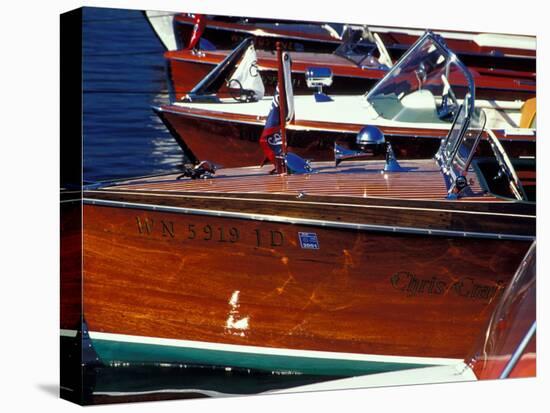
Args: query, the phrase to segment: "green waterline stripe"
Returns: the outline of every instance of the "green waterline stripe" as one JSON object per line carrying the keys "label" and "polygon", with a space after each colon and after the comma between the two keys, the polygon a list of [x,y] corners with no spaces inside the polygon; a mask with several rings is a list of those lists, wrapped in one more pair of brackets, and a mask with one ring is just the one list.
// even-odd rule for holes
{"label": "green waterline stripe", "polygon": [[230,367],[250,369],[272,372],[306,374],[353,376],[360,375],[394,371],[431,366],[436,364],[422,364],[391,361],[351,360],[331,358],[322,358],[251,353],[162,345],[124,342],[99,339],[93,339],[93,345],[101,361],[106,364],[119,362],[170,363],[208,365],[223,367]]}

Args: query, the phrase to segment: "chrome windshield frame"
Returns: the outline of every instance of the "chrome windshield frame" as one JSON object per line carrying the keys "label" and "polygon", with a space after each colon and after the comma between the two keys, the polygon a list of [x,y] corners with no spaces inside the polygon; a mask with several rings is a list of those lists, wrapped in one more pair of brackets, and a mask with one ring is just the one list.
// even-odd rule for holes
{"label": "chrome windshield frame", "polygon": [[379,90],[384,87],[386,82],[396,74],[400,72],[403,66],[403,62],[407,61],[411,55],[418,52],[426,41],[431,41],[437,47],[441,54],[447,56],[448,62],[446,70],[448,71],[451,63],[455,63],[466,79],[468,87],[468,92],[471,103],[468,107],[468,117],[471,117],[475,108],[475,83],[471,74],[467,67],[461,61],[454,52],[451,51],[445,43],[442,37],[428,30],[401,56],[401,57],[377,84],[369,91],[365,95],[367,102],[371,97],[375,97]]}

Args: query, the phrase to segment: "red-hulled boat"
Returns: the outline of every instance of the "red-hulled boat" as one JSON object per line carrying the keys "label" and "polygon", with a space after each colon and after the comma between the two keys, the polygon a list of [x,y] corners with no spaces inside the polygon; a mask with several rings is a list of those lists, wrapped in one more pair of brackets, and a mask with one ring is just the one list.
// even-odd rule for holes
{"label": "red-hulled boat", "polygon": [[277,42],[284,44],[284,50],[322,52],[332,52],[338,47],[341,41],[341,37],[335,30],[324,24],[313,22],[277,21],[266,19],[232,18],[232,17],[179,14],[174,18],[174,31],[179,43],[179,49],[191,49],[200,45],[196,42],[198,32],[202,41],[201,48],[216,49],[232,49],[248,37],[253,37],[256,48],[264,50],[274,50]]}
{"label": "red-hulled boat", "polygon": [[[197,34],[206,42],[202,45],[208,49],[232,49],[248,37],[253,37],[257,50],[275,50],[275,42],[281,42],[285,50],[304,52],[334,52],[350,32],[362,26],[351,26],[338,23],[326,23],[287,21],[279,21],[267,19],[239,18],[180,14],[175,17],[174,31],[179,43],[180,49],[191,49],[198,45]],[[493,68],[532,72],[536,72],[536,41],[534,36],[440,30],[435,31],[447,39],[449,45],[466,65],[474,67]],[[370,25],[368,29],[379,36],[386,46],[393,60],[399,59],[406,51],[423,34],[423,30],[411,28],[402,28]],[[375,43],[371,37],[370,45],[374,47]]]}
{"label": "red-hulled boat", "polygon": [[[324,89],[330,95],[365,93],[370,89],[386,75],[390,68],[380,57],[375,47],[367,48],[363,47],[361,52],[346,46],[339,49],[334,53],[292,52],[293,68],[293,86],[296,94],[311,93],[311,89],[307,86],[306,75],[307,70],[312,67],[325,67],[331,69],[333,78],[332,84]],[[169,80],[174,100],[180,100],[190,93],[196,84],[231,54],[231,50],[195,51],[197,50],[179,50],[165,52]],[[536,90],[536,71],[514,70],[478,67],[471,63],[468,68],[476,84],[477,98],[504,100],[526,100],[535,96]],[[258,50],[257,55],[257,68],[264,83],[267,94],[272,95],[277,81],[277,63],[275,54],[271,51]],[[228,96],[227,87],[221,86],[217,93],[221,96]]]}
{"label": "red-hulled boat", "polygon": [[[400,157],[419,158],[432,156],[437,151],[441,137],[445,136],[452,124],[452,116],[462,101],[474,106],[476,111],[483,110],[487,116],[487,127],[493,129],[512,156],[533,156],[535,152],[535,111],[532,105],[522,102],[512,102],[478,99],[477,94],[478,89],[470,72],[436,35],[427,32],[366,96],[330,96],[319,94],[293,97],[294,117],[288,126],[288,146],[302,157],[323,161],[331,159],[334,144],[353,145],[356,135],[366,124],[376,126],[382,130]],[[227,60],[215,69],[210,75],[198,84],[184,101],[178,101],[154,109],[191,160],[207,159],[226,167],[256,165],[262,162],[263,156],[257,143],[270,107],[270,98],[263,97],[257,101],[242,102],[243,88],[239,89],[234,97],[220,98],[215,92],[224,84],[231,85],[232,70]],[[479,149],[487,153],[491,151],[485,141]]]}

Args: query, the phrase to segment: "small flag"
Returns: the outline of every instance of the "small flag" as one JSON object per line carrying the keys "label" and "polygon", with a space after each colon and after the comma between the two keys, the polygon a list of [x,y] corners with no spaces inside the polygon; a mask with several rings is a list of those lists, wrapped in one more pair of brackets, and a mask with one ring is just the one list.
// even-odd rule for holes
{"label": "small flag", "polygon": [[270,112],[267,117],[266,123],[260,138],[260,143],[266,158],[276,167],[276,157],[282,155],[283,150],[282,145],[280,118],[280,111],[278,85],[277,87],[273,99]]}
{"label": "small flag", "polygon": [[186,49],[191,50],[197,47],[200,39],[203,33],[206,26],[206,17],[200,14],[196,14],[193,19],[194,21],[194,25],[192,33],[190,38],[189,43]]}

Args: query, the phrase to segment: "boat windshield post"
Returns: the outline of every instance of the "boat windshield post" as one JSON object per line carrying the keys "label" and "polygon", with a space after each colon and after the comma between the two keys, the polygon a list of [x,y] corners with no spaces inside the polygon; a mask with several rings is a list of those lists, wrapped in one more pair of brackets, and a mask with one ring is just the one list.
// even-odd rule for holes
{"label": "boat windshield post", "polygon": [[455,117],[451,128],[447,136],[443,139],[439,150],[435,157],[448,184],[448,198],[455,199],[468,191],[469,186],[466,177],[475,152],[483,134],[486,122],[486,116],[483,110],[474,116],[473,111],[473,102],[468,94],[464,100],[464,104],[460,106]]}
{"label": "boat windshield post", "polygon": [[253,38],[251,37],[246,38],[202,79],[198,82],[186,96],[182,100],[186,102],[215,102],[220,101],[216,95],[221,86],[224,84],[225,80],[234,69],[237,64],[251,46],[253,47]]}
{"label": "boat windshield post", "polygon": [[284,80],[284,74],[283,55],[281,42],[277,42],[276,44],[278,71],[278,85],[280,130],[282,153],[276,157],[276,170],[277,174],[287,174],[287,166],[285,161],[287,152],[286,131],[286,113],[287,109],[286,104],[286,86]]}

